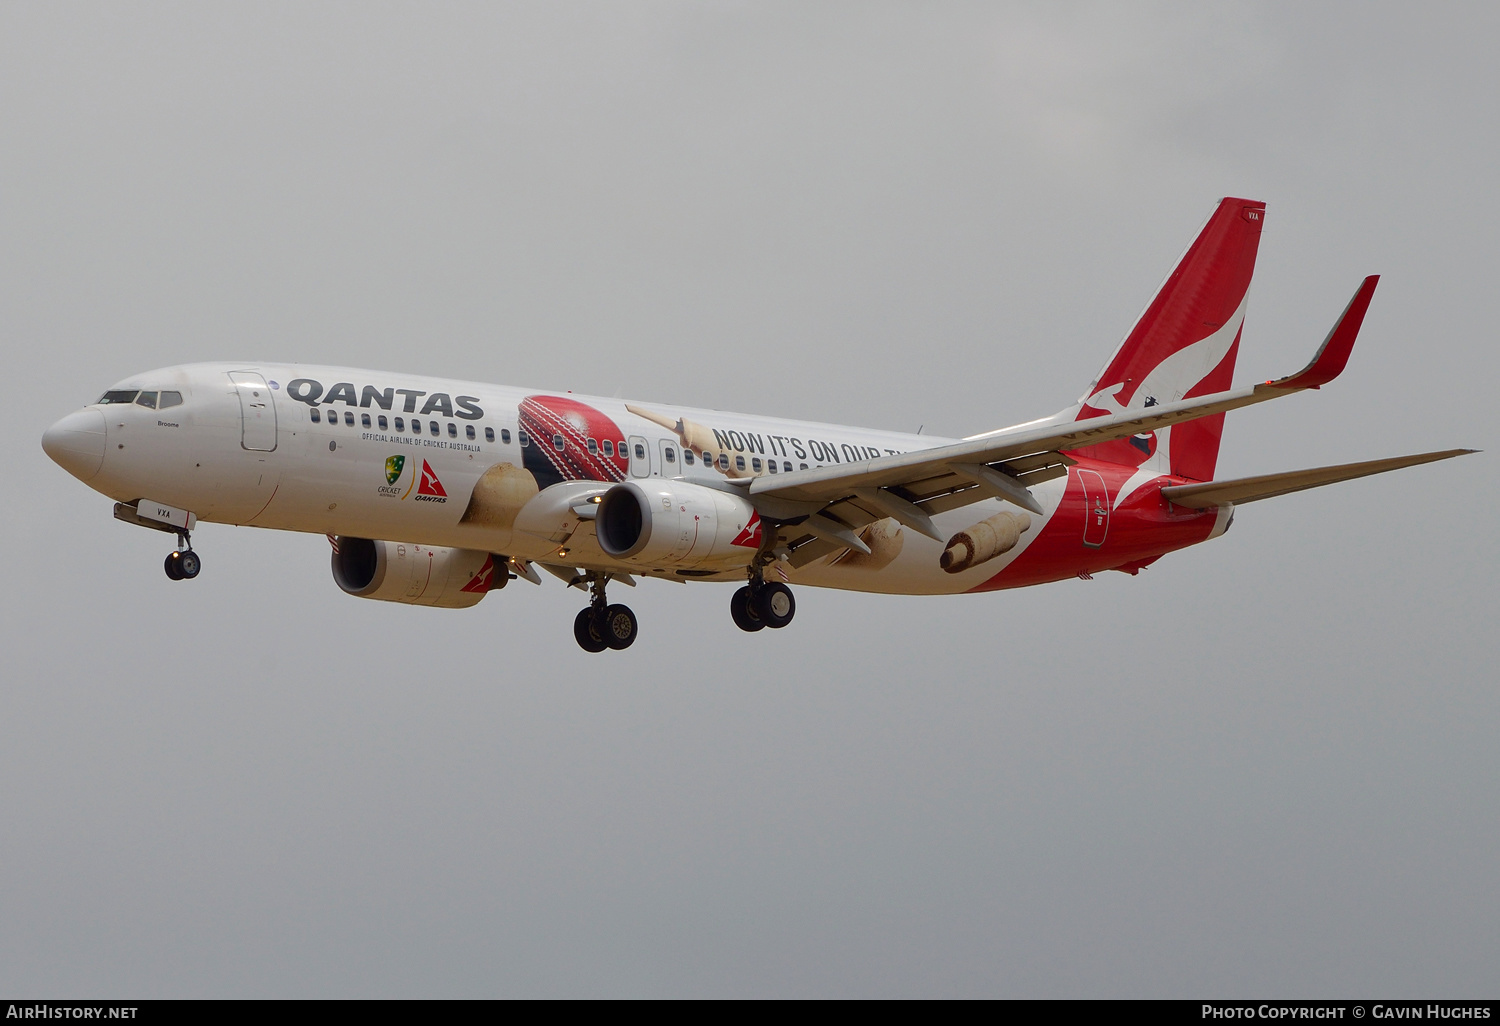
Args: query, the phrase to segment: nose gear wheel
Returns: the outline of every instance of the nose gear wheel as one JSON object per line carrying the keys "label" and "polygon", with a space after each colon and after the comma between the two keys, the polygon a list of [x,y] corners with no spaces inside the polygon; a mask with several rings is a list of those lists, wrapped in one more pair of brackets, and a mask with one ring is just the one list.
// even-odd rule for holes
{"label": "nose gear wheel", "polygon": [[179,535],[179,548],[168,554],[164,563],[164,570],[168,578],[174,581],[189,580],[196,578],[201,570],[201,559],[191,547],[190,537],[184,532]]}

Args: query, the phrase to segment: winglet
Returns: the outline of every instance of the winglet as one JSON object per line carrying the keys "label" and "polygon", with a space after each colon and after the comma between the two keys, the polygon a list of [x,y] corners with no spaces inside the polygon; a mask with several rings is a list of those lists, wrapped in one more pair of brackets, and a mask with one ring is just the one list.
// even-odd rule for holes
{"label": "winglet", "polygon": [[1379,279],[1379,275],[1371,275],[1364,280],[1310,363],[1297,374],[1266,384],[1283,389],[1315,389],[1337,377],[1344,369]]}

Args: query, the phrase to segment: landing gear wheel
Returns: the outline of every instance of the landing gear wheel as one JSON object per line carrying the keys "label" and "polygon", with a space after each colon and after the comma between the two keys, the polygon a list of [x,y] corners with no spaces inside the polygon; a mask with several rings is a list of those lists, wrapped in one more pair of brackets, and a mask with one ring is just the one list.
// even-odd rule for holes
{"label": "landing gear wheel", "polygon": [[795,602],[792,592],[786,585],[773,582],[762,586],[752,600],[753,610],[764,625],[774,629],[779,629],[789,624],[795,615]]}
{"label": "landing gear wheel", "polygon": [[759,618],[758,614],[754,609],[751,589],[747,586],[737,590],[732,597],[730,605],[731,616],[738,627],[747,632],[756,632],[768,625]]}
{"label": "landing gear wheel", "polygon": [[166,556],[164,564],[164,570],[167,577],[174,581],[180,581],[184,579],[180,564],[181,552],[173,551]]}
{"label": "landing gear wheel", "polygon": [[610,649],[621,650],[629,647],[637,638],[637,619],[630,608],[622,604],[610,605],[605,609],[602,628],[599,632]]}
{"label": "landing gear wheel", "polygon": [[591,607],[581,610],[575,619],[574,628],[575,639],[586,652],[596,653],[604,651],[608,646],[601,632],[596,631],[593,611]]}
{"label": "landing gear wheel", "polygon": [[201,561],[197,554],[191,550],[178,552],[177,567],[182,579],[190,580],[196,577],[201,569]]}

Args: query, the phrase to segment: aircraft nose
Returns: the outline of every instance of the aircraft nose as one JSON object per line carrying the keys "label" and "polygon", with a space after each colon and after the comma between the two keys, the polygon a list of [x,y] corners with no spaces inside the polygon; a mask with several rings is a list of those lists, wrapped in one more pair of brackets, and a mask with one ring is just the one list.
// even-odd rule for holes
{"label": "aircraft nose", "polygon": [[85,409],[69,414],[55,423],[43,433],[42,446],[47,455],[71,474],[85,482],[93,478],[101,468],[106,446],[106,422],[103,413],[96,409]]}

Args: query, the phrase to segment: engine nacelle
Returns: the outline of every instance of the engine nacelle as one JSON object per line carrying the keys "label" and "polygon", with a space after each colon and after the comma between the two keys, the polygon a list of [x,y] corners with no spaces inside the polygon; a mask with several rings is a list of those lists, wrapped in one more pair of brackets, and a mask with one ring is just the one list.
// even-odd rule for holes
{"label": "engine nacelle", "polygon": [[337,537],[332,558],[332,576],[343,591],[357,597],[448,608],[465,608],[476,604],[491,590],[503,587],[509,581],[509,570],[488,553],[470,550],[354,538]]}
{"label": "engine nacelle", "polygon": [[644,567],[699,570],[714,572],[748,566],[762,543],[762,523],[753,506],[743,497],[699,485],[668,479],[642,479],[617,484],[603,495],[595,519],[596,535],[603,551],[614,558]]}

